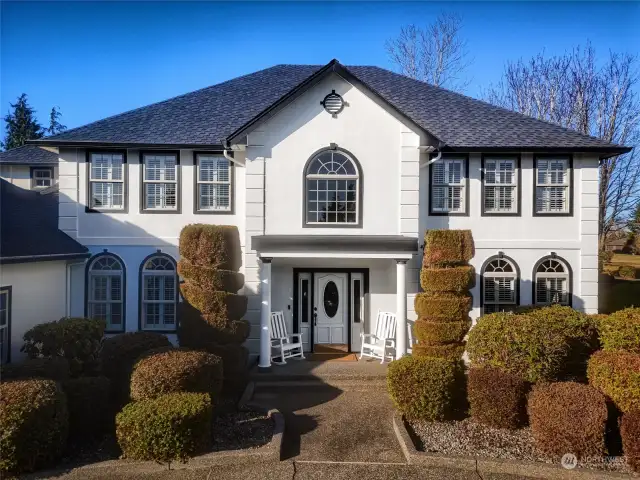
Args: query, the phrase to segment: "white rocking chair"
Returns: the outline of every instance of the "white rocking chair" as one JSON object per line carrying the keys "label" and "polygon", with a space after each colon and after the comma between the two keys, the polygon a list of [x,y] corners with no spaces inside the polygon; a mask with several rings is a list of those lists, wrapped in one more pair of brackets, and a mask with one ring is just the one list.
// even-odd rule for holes
{"label": "white rocking chair", "polygon": [[[272,363],[283,365],[286,364],[286,359],[298,356],[304,359],[302,340],[302,333],[292,334],[287,334],[286,325],[283,312],[278,311],[270,313],[270,337],[272,354],[271,359]],[[280,361],[275,361],[275,358],[280,358]]]}
{"label": "white rocking chair", "polygon": [[382,365],[388,357],[391,361],[394,359],[395,347],[396,325],[397,325],[396,316],[394,313],[378,311],[375,329],[375,333],[361,333],[362,342],[361,353],[359,359],[365,356],[381,360]]}

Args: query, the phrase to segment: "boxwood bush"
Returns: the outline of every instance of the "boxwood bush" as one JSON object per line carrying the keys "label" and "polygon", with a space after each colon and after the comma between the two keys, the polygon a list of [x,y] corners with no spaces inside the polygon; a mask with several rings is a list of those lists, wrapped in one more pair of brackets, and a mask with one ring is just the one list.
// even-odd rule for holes
{"label": "boxwood bush", "polygon": [[455,413],[454,408],[458,392],[461,369],[459,362],[454,362],[439,358],[428,357],[406,356],[389,364],[387,375],[388,391],[396,407],[407,419],[444,420],[452,417]]}
{"label": "boxwood bush", "polygon": [[60,357],[51,357],[49,358],[40,358],[28,359],[20,363],[12,363],[2,366],[0,376],[2,380],[40,378],[49,379],[60,382],[66,381],[70,376],[70,370],[68,361],[64,358]]}
{"label": "boxwood bush", "polygon": [[97,369],[98,354],[104,333],[105,325],[104,321],[84,318],[65,317],[57,321],[39,324],[27,331],[24,335],[24,343],[21,350],[31,358],[62,356],[68,360],[71,373],[75,377],[82,373],[93,372]]}
{"label": "boxwood bush", "polygon": [[65,447],[68,431],[68,418],[65,396],[57,383],[51,380],[33,379],[3,382],[0,386],[0,473],[14,474],[31,471],[46,466],[59,457]]}
{"label": "boxwood bush", "polygon": [[589,384],[596,388],[612,400],[621,412],[630,412],[634,410],[640,410],[640,355],[623,352],[616,352],[598,351],[590,358],[587,371]]}
{"label": "boxwood bush", "polygon": [[466,292],[475,285],[475,269],[470,265],[463,265],[446,268],[439,268],[435,267],[422,269],[420,275],[421,286],[425,292],[448,292],[461,293]]}
{"label": "boxwood bush", "polygon": [[167,351],[146,356],[136,363],[131,378],[131,399],[136,400],[144,400],[156,398],[167,393],[182,392],[193,392],[208,393],[214,402],[222,390],[223,374],[223,368],[221,358],[206,352],[181,349],[173,349]]}
{"label": "boxwood bush", "polygon": [[558,457],[571,452],[580,458],[586,456],[600,456],[606,453],[605,441],[606,425],[608,412],[605,397],[595,389],[587,385],[573,382],[545,383],[534,386],[528,401],[528,411],[531,430],[538,449],[548,454]]}
{"label": "boxwood bush", "polygon": [[69,415],[69,437],[84,438],[97,437],[109,430],[113,426],[115,411],[111,402],[110,389],[110,380],[103,376],[83,377],[71,379],[63,384],[63,389],[66,395]]}
{"label": "boxwood bush", "polygon": [[434,266],[455,265],[464,264],[470,261],[473,257],[475,253],[473,238],[470,230],[454,230],[445,229],[441,230],[430,230],[426,232],[423,262],[425,266]]}
{"label": "boxwood bush", "polygon": [[632,469],[637,472],[640,472],[640,410],[635,410],[635,411],[627,413],[622,417],[620,428],[623,450],[628,463]]}
{"label": "boxwood bush", "polygon": [[142,460],[151,460],[161,463],[169,463],[173,461],[185,461],[189,458],[204,452],[211,444],[212,404],[208,395],[199,393],[172,393],[150,400],[144,400],[128,404],[116,417],[116,436],[124,456],[129,459]]}
{"label": "boxwood bush", "polygon": [[516,375],[491,367],[482,367],[480,368],[470,368],[468,375],[468,396],[471,416],[474,421],[496,428],[502,428],[515,429],[527,425],[527,397],[531,384]]}
{"label": "boxwood bush", "polygon": [[627,308],[613,313],[603,318],[598,322],[599,326],[600,340],[605,351],[625,351],[631,353],[640,354],[640,308]]}
{"label": "boxwood bush", "polygon": [[186,226],[181,230],[179,242],[179,250],[180,256],[192,264],[223,270],[238,271],[242,264],[242,253],[239,232],[236,226],[201,224],[192,224]]}

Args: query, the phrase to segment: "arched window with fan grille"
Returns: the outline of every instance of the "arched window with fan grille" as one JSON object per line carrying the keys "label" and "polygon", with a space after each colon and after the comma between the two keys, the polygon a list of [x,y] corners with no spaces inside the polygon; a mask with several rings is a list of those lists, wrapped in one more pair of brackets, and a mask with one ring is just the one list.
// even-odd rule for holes
{"label": "arched window with fan grille", "polygon": [[490,258],[485,261],[481,271],[482,278],[481,283],[482,294],[481,294],[483,314],[502,312],[514,311],[519,302],[519,270],[516,263],[511,259],[503,255],[499,255]]}
{"label": "arched window with fan grille", "polygon": [[534,267],[534,300],[536,305],[548,305],[552,304],[571,305],[571,270],[568,263],[562,258],[555,256],[541,258]]}
{"label": "arched window with fan grille", "polygon": [[85,308],[87,317],[104,321],[106,325],[105,332],[121,332],[125,330],[125,312],[124,308],[126,291],[125,286],[125,267],[123,261],[117,256],[111,253],[105,252],[93,256],[87,264],[86,277],[86,285],[87,291]]}
{"label": "arched window with fan grille", "polygon": [[175,331],[177,326],[176,314],[178,299],[178,279],[176,263],[174,259],[165,253],[154,253],[143,260],[140,271],[140,329],[166,333]]}

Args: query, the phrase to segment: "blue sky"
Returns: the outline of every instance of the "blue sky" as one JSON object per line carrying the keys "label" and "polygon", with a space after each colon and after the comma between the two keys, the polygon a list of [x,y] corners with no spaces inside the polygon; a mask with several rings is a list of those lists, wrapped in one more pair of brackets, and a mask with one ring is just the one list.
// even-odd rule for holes
{"label": "blue sky", "polygon": [[590,40],[602,57],[609,51],[640,53],[640,2],[496,3],[375,3],[353,2],[268,3],[78,2],[17,2],[1,1],[0,6],[0,110],[4,116],[19,93],[27,93],[43,124],[52,105],[62,109],[64,125],[73,127],[280,63],[324,64],[335,57],[345,64],[370,64],[393,69],[384,47],[385,40],[397,34],[401,26],[408,23],[427,24],[442,10],[460,12],[465,18],[464,33],[475,61],[468,71],[473,80],[466,93],[476,97],[489,83],[498,81],[506,60],[530,57],[543,49],[550,54],[559,53]]}

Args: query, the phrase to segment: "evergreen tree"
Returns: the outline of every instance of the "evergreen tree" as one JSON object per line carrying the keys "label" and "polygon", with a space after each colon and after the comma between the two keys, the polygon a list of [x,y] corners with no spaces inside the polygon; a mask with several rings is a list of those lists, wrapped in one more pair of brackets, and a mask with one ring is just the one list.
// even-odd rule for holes
{"label": "evergreen tree", "polygon": [[8,113],[4,119],[6,123],[6,133],[5,140],[2,144],[2,148],[9,149],[19,147],[25,144],[27,140],[36,139],[43,137],[45,131],[35,117],[35,111],[28,103],[27,95],[23,93],[18,98],[15,104],[10,104],[13,111]]}
{"label": "evergreen tree", "polygon": [[633,215],[628,223],[628,227],[631,233],[636,236],[640,235],[640,202],[638,202]]}
{"label": "evergreen tree", "polygon": [[68,128],[66,126],[60,123],[61,113],[58,108],[54,106],[51,110],[49,120],[49,126],[47,130],[47,135],[55,135],[62,132]]}

